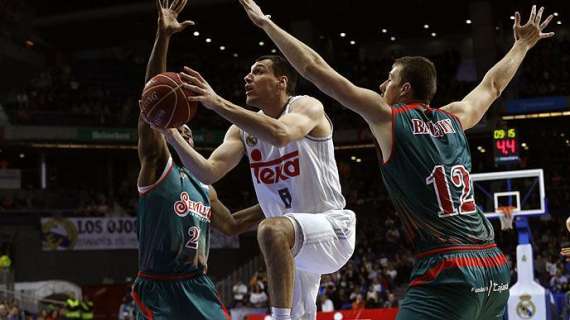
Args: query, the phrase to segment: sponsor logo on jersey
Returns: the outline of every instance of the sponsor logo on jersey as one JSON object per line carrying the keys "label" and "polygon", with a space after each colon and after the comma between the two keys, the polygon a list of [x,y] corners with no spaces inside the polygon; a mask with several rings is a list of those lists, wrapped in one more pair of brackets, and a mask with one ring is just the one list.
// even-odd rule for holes
{"label": "sponsor logo on jersey", "polygon": [[295,151],[288,153],[277,159],[266,161],[261,161],[262,159],[261,151],[255,148],[250,155],[250,166],[253,170],[253,175],[255,176],[257,183],[270,184],[274,184],[300,175],[299,156],[299,152]]}
{"label": "sponsor logo on jersey", "polygon": [[211,208],[205,205],[201,202],[192,201],[189,196],[187,192],[182,192],[180,195],[180,200],[175,202],[174,207],[174,211],[177,216],[181,217],[185,217],[190,213],[199,218],[208,222],[210,222],[211,212]]}
{"label": "sponsor logo on jersey", "polygon": [[497,283],[491,280],[488,286],[478,287],[473,287],[471,288],[471,292],[478,293],[484,293],[488,296],[489,296],[494,292],[500,293],[509,290],[509,283]]}
{"label": "sponsor logo on jersey", "polygon": [[415,135],[421,135],[428,134],[434,137],[438,138],[443,136],[447,134],[451,134],[456,132],[454,128],[450,119],[446,119],[435,122],[435,123],[430,121],[426,122],[420,119],[412,119],[412,133]]}
{"label": "sponsor logo on jersey", "polygon": [[246,144],[251,147],[256,146],[258,142],[258,140],[255,136],[247,134],[246,139]]}

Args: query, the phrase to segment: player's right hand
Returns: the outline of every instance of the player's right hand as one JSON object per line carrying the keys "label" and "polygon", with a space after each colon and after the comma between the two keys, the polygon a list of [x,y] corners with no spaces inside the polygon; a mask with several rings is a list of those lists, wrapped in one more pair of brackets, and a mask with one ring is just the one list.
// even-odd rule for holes
{"label": "player's right hand", "polygon": [[561,255],[567,258],[570,258],[570,247],[565,247],[567,248],[562,248],[560,254],[561,252]]}
{"label": "player's right hand", "polygon": [[158,26],[159,32],[165,35],[171,35],[175,33],[179,32],[187,28],[187,27],[195,24],[193,20],[188,20],[181,22],[177,21],[178,16],[183,9],[186,5],[188,0],[173,0],[171,4],[169,0],[155,0],[157,8],[159,14],[158,21]]}

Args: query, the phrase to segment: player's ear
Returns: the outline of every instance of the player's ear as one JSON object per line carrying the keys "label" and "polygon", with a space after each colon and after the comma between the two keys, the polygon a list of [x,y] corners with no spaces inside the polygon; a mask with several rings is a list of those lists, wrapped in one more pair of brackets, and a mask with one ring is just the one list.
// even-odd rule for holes
{"label": "player's ear", "polygon": [[280,76],[278,80],[278,85],[280,89],[286,90],[288,82],[288,80],[286,76]]}
{"label": "player's ear", "polygon": [[400,96],[405,96],[410,95],[412,91],[412,87],[410,83],[408,81],[401,86],[400,92]]}

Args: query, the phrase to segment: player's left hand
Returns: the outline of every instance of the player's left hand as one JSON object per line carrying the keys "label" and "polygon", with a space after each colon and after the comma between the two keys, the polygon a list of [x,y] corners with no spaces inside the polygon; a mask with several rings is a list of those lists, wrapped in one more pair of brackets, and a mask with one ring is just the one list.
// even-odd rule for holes
{"label": "player's left hand", "polygon": [[191,20],[188,20],[180,22],[178,20],[178,16],[185,7],[188,0],[175,0],[170,3],[170,0],[155,0],[157,9],[159,15],[158,20],[158,26],[159,32],[169,36],[173,34],[181,31],[187,28],[187,27],[195,24],[195,22]]}
{"label": "player's left hand", "polygon": [[221,97],[217,94],[203,77],[200,73],[188,67],[184,67],[184,72],[181,73],[181,78],[184,83],[183,86],[194,93],[194,95],[188,97],[188,101],[196,101],[201,103],[205,107],[209,109],[214,110],[221,105],[222,101]]}
{"label": "player's left hand", "polygon": [[536,5],[533,5],[529,19],[527,23],[521,26],[521,17],[519,12],[515,12],[515,19],[513,27],[515,41],[525,44],[529,50],[531,48],[540,40],[554,36],[554,32],[543,33],[543,31],[554,17],[551,13],[543,22],[542,20],[542,15],[544,11],[544,7],[540,7],[537,14]]}
{"label": "player's left hand", "polygon": [[239,0],[240,3],[243,7],[246,12],[246,13],[250,19],[256,26],[261,27],[269,21],[271,16],[269,15],[265,15],[262,11],[260,7],[252,0]]}

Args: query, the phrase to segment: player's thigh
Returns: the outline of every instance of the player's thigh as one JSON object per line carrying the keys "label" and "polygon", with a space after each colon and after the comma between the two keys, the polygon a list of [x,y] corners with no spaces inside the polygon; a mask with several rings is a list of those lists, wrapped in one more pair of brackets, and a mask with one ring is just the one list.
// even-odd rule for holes
{"label": "player's thigh", "polygon": [[438,286],[424,286],[410,287],[401,303],[398,315],[396,320],[472,320],[476,319],[479,306],[479,302],[476,296],[469,292],[470,290],[467,286],[460,284],[447,284]]}
{"label": "player's thigh", "polygon": [[293,250],[295,255],[295,264],[298,269],[314,273],[323,274],[335,272],[343,266],[350,258],[354,252],[355,240],[355,231],[356,219],[354,213],[349,210],[335,210],[317,214],[294,213],[285,215],[293,222],[295,229],[295,245]]}
{"label": "player's thigh", "polygon": [[484,270],[486,274],[486,283],[491,284],[491,288],[490,292],[483,296],[483,303],[478,320],[486,320],[503,319],[505,313],[509,295],[509,291],[510,271],[507,265],[501,267]]}

